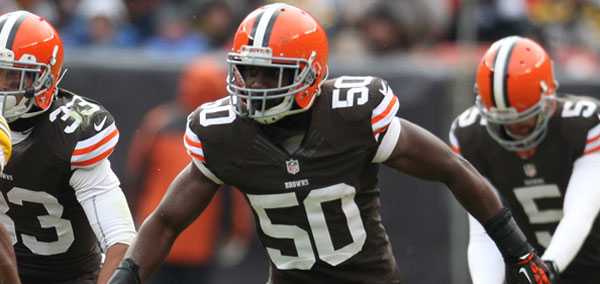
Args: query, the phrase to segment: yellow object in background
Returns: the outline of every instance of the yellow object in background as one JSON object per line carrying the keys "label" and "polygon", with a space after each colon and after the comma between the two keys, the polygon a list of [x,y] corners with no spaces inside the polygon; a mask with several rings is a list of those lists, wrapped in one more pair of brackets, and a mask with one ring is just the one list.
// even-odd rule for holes
{"label": "yellow object in background", "polygon": [[4,117],[0,116],[0,145],[2,152],[2,156],[0,160],[2,162],[0,166],[2,170],[6,164],[7,164],[11,156],[12,152],[11,132],[8,124]]}

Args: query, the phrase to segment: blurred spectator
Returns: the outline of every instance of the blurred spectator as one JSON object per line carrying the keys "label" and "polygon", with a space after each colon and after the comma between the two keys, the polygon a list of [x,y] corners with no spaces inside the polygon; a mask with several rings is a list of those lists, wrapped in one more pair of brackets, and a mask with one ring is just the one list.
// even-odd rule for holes
{"label": "blurred spectator", "polygon": [[156,28],[158,24],[156,19],[157,19],[160,9],[161,0],[125,0],[125,3],[128,9],[129,22],[134,33],[137,34],[142,41],[151,37],[156,33]]}
{"label": "blurred spectator", "polygon": [[[29,11],[34,13],[49,20],[53,20],[56,16],[51,1],[41,0],[16,0],[17,5],[19,9]],[[1,0],[0,2],[4,2],[7,0]],[[13,2],[10,0],[8,0],[8,2]]]}
{"label": "blurred spectator", "polygon": [[428,5],[428,1],[416,0],[408,1],[378,1],[367,7],[363,13],[359,15],[357,26],[362,43],[371,54],[378,55],[391,54],[404,51],[408,51],[414,47],[427,42],[432,36],[434,32],[435,23],[432,16],[432,11],[435,7]]}
{"label": "blurred spectator", "polygon": [[[179,82],[179,95],[176,101],[156,107],[147,114],[141,125],[141,129],[136,134],[132,143],[128,168],[131,196],[137,196],[134,206],[138,224],[142,222],[159,203],[168,186],[182,168],[189,164],[190,160],[183,146],[182,139],[185,129],[187,114],[201,104],[226,96],[225,85],[225,69],[210,59],[198,59],[190,64],[185,70]],[[214,263],[232,265],[241,261],[252,234],[252,215],[242,194],[234,189],[224,187],[198,219],[183,232],[176,241],[166,261],[150,283],[209,283]],[[231,228],[225,237],[219,237],[223,224],[228,224]],[[222,244],[218,243],[218,239],[225,240]]]}
{"label": "blurred spectator", "polygon": [[146,51],[154,55],[162,55],[167,53],[173,56],[192,57],[206,52],[209,48],[209,41],[203,36],[193,31],[190,26],[190,22],[191,18],[189,14],[173,5],[169,5],[160,10],[159,23],[157,34],[148,40],[145,46]]}
{"label": "blurred spectator", "polygon": [[85,42],[88,45],[93,45],[97,47],[130,47],[135,45],[138,40],[137,34],[126,28],[128,24],[125,17],[127,12],[125,4],[120,0],[105,0],[101,1],[93,0],[82,0],[79,8],[80,14],[86,19],[87,25],[87,36]]}
{"label": "blurred spectator", "polygon": [[[539,39],[535,34],[535,27],[530,23],[527,13],[527,5],[526,0],[481,0],[473,2],[475,6],[474,17],[471,22],[476,26],[476,40],[483,43],[491,42],[510,35],[522,35]],[[463,0],[450,0],[454,7],[452,24],[448,34],[448,38],[453,41],[457,40],[457,36],[460,28],[465,28],[460,26],[460,17],[464,17]]]}
{"label": "blurred spectator", "polygon": [[192,1],[187,4],[192,7],[192,27],[206,39],[210,49],[228,48],[231,39],[235,28],[238,24],[234,16],[233,11],[230,5],[227,1],[220,0],[205,0],[199,1]]}
{"label": "blurred spectator", "polygon": [[85,43],[88,33],[86,20],[79,12],[78,8],[81,0],[53,0],[54,16],[49,19],[60,33],[62,39],[65,46],[79,46]]}
{"label": "blurred spectator", "polygon": [[13,0],[2,0],[4,1],[0,1],[0,13],[2,14],[14,11],[18,9],[16,2]]}
{"label": "blurred spectator", "polygon": [[582,0],[578,1],[568,0],[527,0],[530,21],[539,27],[540,33],[544,40],[544,44],[553,55],[561,69],[574,78],[581,79],[595,79],[600,69],[599,61],[600,49],[600,0]]}
{"label": "blurred spectator", "polygon": [[283,2],[297,7],[301,7],[307,11],[314,17],[321,22],[322,26],[330,33],[333,32],[337,24],[340,19],[339,12],[336,8],[343,4],[344,0],[277,0],[270,0],[266,3]]}

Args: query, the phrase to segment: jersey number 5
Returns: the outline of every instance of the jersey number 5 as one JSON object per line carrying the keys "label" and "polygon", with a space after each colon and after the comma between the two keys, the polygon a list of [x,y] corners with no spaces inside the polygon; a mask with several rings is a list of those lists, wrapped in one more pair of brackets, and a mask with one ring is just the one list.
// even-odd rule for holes
{"label": "jersey number 5", "polygon": [[[347,260],[361,251],[366,239],[366,232],[361,218],[359,209],[354,200],[356,191],[354,187],[342,183],[327,187],[312,190],[304,200],[303,203],[315,246],[320,259],[329,264],[335,266]],[[273,224],[267,214],[267,209],[284,208],[299,206],[298,198],[294,192],[287,193],[260,195],[247,195],[251,205],[257,214],[262,231],[268,236],[278,239],[292,239],[297,252],[297,256],[283,255],[280,249],[266,247],[271,260],[278,269],[285,270],[291,269],[310,270],[316,261],[308,232],[297,226]],[[346,219],[353,242],[335,250],[322,207],[323,202],[341,200],[341,207]]]}
{"label": "jersey number 5", "polygon": [[578,116],[589,117],[595,113],[597,105],[591,101],[582,100],[575,102],[569,101],[565,101],[562,112],[562,117],[568,118],[569,117],[576,117]]}
{"label": "jersey number 5", "polygon": [[[20,236],[23,243],[30,251],[38,255],[53,255],[66,252],[74,241],[74,235],[71,223],[69,220],[61,218],[64,208],[55,197],[45,192],[37,191],[33,191],[18,187],[13,187],[7,194],[8,200],[12,204],[23,206],[23,201],[43,205],[49,215],[37,216],[41,228],[54,228],[57,233],[57,240],[49,242],[40,241],[34,236],[26,234],[21,234]],[[9,205],[3,195],[0,193],[0,223],[5,226],[11,237],[13,246],[17,242],[17,238],[14,221],[6,214],[9,210]]]}
{"label": "jersey number 5", "polygon": [[[527,216],[530,224],[534,225],[539,224],[545,224],[558,222],[562,219],[563,212],[561,208],[556,208],[542,209],[536,204],[536,200],[547,198],[559,198],[561,194],[558,187],[553,184],[541,185],[515,188],[514,192],[517,199],[521,205]],[[545,247],[549,245],[552,235],[546,230],[535,230],[535,235],[538,243]]]}

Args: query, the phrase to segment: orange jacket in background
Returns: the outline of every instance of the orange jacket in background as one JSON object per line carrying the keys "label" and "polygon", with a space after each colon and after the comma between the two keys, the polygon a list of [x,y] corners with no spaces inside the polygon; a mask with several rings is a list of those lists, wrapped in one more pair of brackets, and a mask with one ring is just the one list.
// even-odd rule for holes
{"label": "orange jacket in background", "polygon": [[[202,59],[193,62],[185,70],[179,84],[179,96],[177,101],[156,107],[145,116],[140,129],[136,134],[132,143],[128,165],[128,184],[136,201],[133,205],[137,224],[141,225],[143,221],[158,205],[171,182],[182,169],[191,162],[182,143],[188,113],[201,104],[225,96],[225,72],[212,61]],[[237,190],[231,188],[231,205],[223,206],[222,190],[230,190],[230,188],[222,188],[198,219],[182,232],[175,242],[166,260],[167,263],[190,265],[207,263],[211,261],[217,249],[219,233],[223,231],[222,225],[223,211],[226,207],[232,209],[231,222],[230,235],[221,237],[233,237],[245,242],[251,238],[252,230],[251,212],[242,194]]]}

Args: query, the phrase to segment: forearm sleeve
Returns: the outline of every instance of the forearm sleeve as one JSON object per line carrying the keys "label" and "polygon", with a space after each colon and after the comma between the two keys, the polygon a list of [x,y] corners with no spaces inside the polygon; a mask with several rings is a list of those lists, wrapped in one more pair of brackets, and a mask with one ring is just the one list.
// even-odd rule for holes
{"label": "forearm sleeve", "polygon": [[129,245],[135,236],[135,229],[129,208],[125,197],[120,187],[119,180],[111,169],[109,160],[105,160],[92,168],[78,169],[73,173],[70,182],[75,191],[77,199],[84,210],[86,215],[103,251],[105,251],[111,246],[117,243],[121,243]]}
{"label": "forearm sleeve", "polygon": [[600,209],[600,187],[598,186],[600,169],[600,153],[596,153],[580,157],[574,164],[573,171],[565,195],[563,207],[563,216],[555,232],[549,245],[542,258],[546,260],[550,260],[554,262],[560,271],[564,271],[571,262],[583,244],[589,233]]}
{"label": "forearm sleeve", "polygon": [[505,273],[505,265],[501,254],[495,244],[485,231],[481,224],[473,217],[469,215],[469,232],[468,255],[468,265],[473,284],[500,284],[504,283]]}

